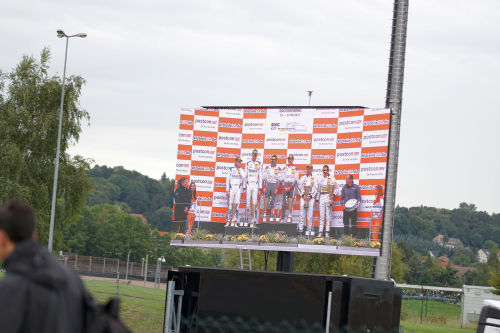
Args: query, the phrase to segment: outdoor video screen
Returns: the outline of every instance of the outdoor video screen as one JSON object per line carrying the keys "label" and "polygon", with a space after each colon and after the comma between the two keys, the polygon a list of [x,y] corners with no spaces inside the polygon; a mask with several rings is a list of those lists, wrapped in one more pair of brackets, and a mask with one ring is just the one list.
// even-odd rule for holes
{"label": "outdoor video screen", "polygon": [[171,245],[220,248],[348,254],[372,256],[380,255],[390,123],[390,109],[344,108],[221,108],[181,109],[179,124],[174,211],[171,232]]}

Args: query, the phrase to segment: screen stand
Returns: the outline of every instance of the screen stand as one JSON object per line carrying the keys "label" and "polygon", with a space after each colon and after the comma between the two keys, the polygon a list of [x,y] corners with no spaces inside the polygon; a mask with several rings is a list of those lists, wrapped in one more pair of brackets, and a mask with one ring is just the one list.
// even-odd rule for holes
{"label": "screen stand", "polygon": [[288,272],[293,272],[294,270],[294,252],[278,251],[277,264],[276,269],[277,271]]}

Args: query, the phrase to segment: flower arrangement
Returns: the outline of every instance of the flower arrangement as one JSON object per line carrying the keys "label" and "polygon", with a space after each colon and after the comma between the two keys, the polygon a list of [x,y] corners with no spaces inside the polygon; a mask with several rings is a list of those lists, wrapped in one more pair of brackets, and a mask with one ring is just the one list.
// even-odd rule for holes
{"label": "flower arrangement", "polygon": [[236,241],[241,242],[247,242],[249,240],[249,236],[245,234],[242,234],[236,237]]}
{"label": "flower arrangement", "polygon": [[371,241],[373,242],[369,242],[371,243],[369,244],[371,248],[379,248],[381,247],[381,243],[378,241]]}
{"label": "flower arrangement", "polygon": [[350,247],[353,246],[354,241],[351,237],[347,236],[343,235],[345,236],[342,236],[341,241],[342,246]]}
{"label": "flower arrangement", "polygon": [[338,244],[338,240],[334,238],[331,238],[328,243],[331,245],[336,245]]}
{"label": "flower arrangement", "polygon": [[364,247],[365,245],[366,244],[362,241],[361,240],[357,241],[354,241],[353,245],[356,247]]}
{"label": "flower arrangement", "polygon": [[213,241],[211,240],[216,240],[216,237],[212,234],[208,233],[210,234],[206,234],[204,238],[206,240]]}
{"label": "flower arrangement", "polygon": [[261,235],[258,239],[258,241],[264,243],[268,243],[270,242],[270,238],[266,235]]}
{"label": "flower arrangement", "polygon": [[185,234],[181,233],[177,233],[175,234],[174,234],[172,239],[183,239],[185,238]]}
{"label": "flower arrangement", "polygon": [[325,239],[323,238],[317,237],[319,238],[314,238],[313,241],[314,244],[320,245],[325,244]]}

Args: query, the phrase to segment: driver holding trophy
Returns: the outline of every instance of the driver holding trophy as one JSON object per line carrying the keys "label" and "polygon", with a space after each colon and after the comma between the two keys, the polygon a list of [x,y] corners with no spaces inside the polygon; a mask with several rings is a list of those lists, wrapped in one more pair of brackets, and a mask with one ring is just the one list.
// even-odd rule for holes
{"label": "driver holding trophy", "polygon": [[357,227],[357,209],[361,202],[360,187],[353,182],[353,178],[352,174],[348,174],[346,178],[346,184],[342,187],[341,194],[341,202],[344,207],[343,219],[344,227],[349,227],[349,235],[352,236],[352,232],[353,228]]}
{"label": "driver holding trophy", "polygon": [[298,232],[302,233],[304,229],[304,221],[306,222],[307,230],[306,234],[314,236],[312,229],[312,222],[314,206],[315,199],[317,195],[317,185],[315,181],[315,177],[312,175],[313,167],[310,163],[306,168],[306,174],[299,179],[298,186],[298,192],[301,197],[300,202],[300,216],[298,228]]}
{"label": "driver holding trophy", "polygon": [[330,227],[331,219],[331,214],[333,202],[334,191],[336,186],[336,182],[334,176],[329,173],[329,169],[328,165],[324,165],[322,169],[322,174],[318,178],[319,205],[320,216],[318,237],[323,237],[323,228],[325,228],[325,237],[329,238]]}
{"label": "driver holding trophy", "polygon": [[294,195],[294,191],[299,179],[298,176],[299,173],[296,167],[293,165],[294,157],[292,154],[289,154],[288,159],[287,157],[288,162],[287,166],[282,170],[282,178],[283,194],[282,207],[281,218],[280,223],[283,223],[286,213],[287,205],[289,213],[286,222],[291,224],[292,220],[293,207]]}

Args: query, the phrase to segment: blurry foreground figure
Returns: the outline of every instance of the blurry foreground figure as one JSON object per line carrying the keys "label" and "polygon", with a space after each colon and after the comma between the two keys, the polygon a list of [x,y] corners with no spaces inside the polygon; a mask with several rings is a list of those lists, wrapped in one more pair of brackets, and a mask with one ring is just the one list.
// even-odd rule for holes
{"label": "blurry foreground figure", "polygon": [[35,216],[32,208],[23,202],[11,201],[0,208],[0,259],[7,271],[6,276],[0,279],[0,329],[1,333],[20,332],[49,332],[53,333],[68,332],[109,331],[103,326],[108,326],[112,319],[97,305],[86,291],[80,278],[71,268],[58,263],[55,257],[33,240],[36,222]]}

